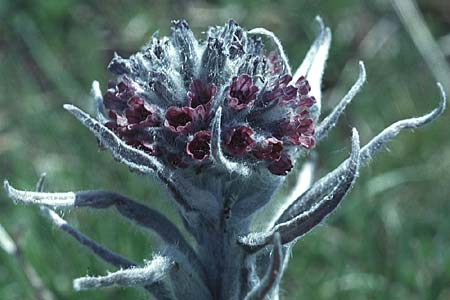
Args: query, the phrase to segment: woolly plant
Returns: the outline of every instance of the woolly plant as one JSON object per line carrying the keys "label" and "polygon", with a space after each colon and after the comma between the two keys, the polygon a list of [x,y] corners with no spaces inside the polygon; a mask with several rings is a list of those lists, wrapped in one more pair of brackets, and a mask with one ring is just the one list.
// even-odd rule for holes
{"label": "woolly plant", "polygon": [[[385,129],[364,146],[360,147],[357,129],[353,129],[350,156],[336,168],[312,184],[309,179],[312,168],[307,156],[326,137],[352,99],[361,89],[366,79],[364,64],[359,62],[359,77],[346,95],[328,116],[321,118],[321,83],[331,41],[331,31],[317,18],[321,29],[300,67],[293,73],[279,39],[270,31],[260,28],[247,31],[233,21],[207,29],[205,40],[197,40],[185,21],[173,21],[170,36],[159,38],[157,33],[139,52],[127,58],[115,55],[107,69],[118,77],[109,83],[103,95],[97,81],[93,82],[96,116],[92,116],[72,105],[64,105],[66,109],[95,135],[101,148],[109,150],[116,160],[128,166],[131,170],[151,177],[164,187],[175,206],[192,241],[188,242],[179,229],[161,213],[123,195],[102,190],[56,193],[42,192],[42,176],[36,191],[24,191],[13,188],[6,180],[4,186],[10,198],[20,203],[38,205],[53,224],[74,238],[90,251],[120,270],[103,276],[77,278],[73,283],[75,290],[109,287],[113,285],[143,287],[159,300],[206,300],[210,299],[233,300],[279,299],[279,284],[285,270],[293,245],[334,211],[353,186],[360,168],[402,130],[424,126],[438,117],[445,108],[445,94],[440,84],[441,101],[438,107],[424,116],[398,121]],[[115,208],[124,217],[158,234],[164,243],[163,249],[143,263],[133,262],[98,244],[68,224],[52,209],[83,208],[99,209]],[[292,192],[257,231],[252,224],[263,208],[273,201],[275,193],[291,173],[297,177]]]}

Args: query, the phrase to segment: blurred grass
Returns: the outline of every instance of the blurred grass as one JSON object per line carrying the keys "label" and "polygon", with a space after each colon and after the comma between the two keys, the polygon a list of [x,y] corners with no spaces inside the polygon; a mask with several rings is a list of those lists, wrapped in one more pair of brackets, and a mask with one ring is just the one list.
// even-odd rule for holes
{"label": "blurred grass", "polygon": [[[357,77],[357,60],[364,59],[368,72],[368,83],[329,138],[319,148],[319,175],[335,167],[349,152],[350,129],[354,126],[360,130],[363,143],[393,121],[427,112],[438,104],[438,94],[433,77],[387,0],[343,1],[282,0],[276,1],[142,1],[87,1],[63,0],[29,1],[0,0],[0,174],[19,187],[31,189],[42,171],[48,173],[47,191],[60,191],[102,188],[114,190],[139,199],[177,219],[163,192],[149,179],[129,173],[125,167],[114,162],[108,153],[99,151],[95,139],[62,108],[62,104],[70,102],[85,108],[93,106],[89,97],[90,83],[97,78],[104,87],[109,75],[105,68],[115,50],[125,56],[135,51],[158,29],[167,35],[171,19],[186,18],[198,35],[210,25],[221,24],[233,17],[247,28],[263,26],[275,32],[285,45],[292,65],[299,64],[315,35],[314,17],[319,14],[332,29],[334,37],[324,83],[324,110],[330,110]],[[362,172],[355,189],[332,217],[296,245],[283,285],[285,299],[450,299],[450,194],[449,175],[450,166],[449,113],[423,130],[401,135]],[[109,266],[96,260],[72,240],[53,228],[39,214],[37,208],[16,206],[0,192],[0,223],[19,241],[27,260],[34,266],[48,288],[55,293],[57,299],[146,299],[144,292],[127,289],[113,289],[75,293],[71,287],[71,279],[87,274],[103,274]],[[70,222],[96,240],[135,260],[142,260],[157,248],[154,237],[127,223],[112,212],[74,211],[64,213]],[[32,299],[32,290],[14,259],[0,250],[0,299]],[[450,2],[443,0],[423,0],[418,3],[435,38],[450,36]]]}

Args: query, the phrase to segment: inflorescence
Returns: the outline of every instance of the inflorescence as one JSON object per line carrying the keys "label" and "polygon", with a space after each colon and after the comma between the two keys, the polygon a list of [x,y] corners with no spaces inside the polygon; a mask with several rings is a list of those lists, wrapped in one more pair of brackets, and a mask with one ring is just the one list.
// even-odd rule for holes
{"label": "inflorescence", "polygon": [[228,159],[243,162],[254,167],[264,166],[274,175],[286,175],[293,167],[292,156],[299,148],[310,149],[314,146],[314,122],[309,113],[309,109],[315,102],[314,96],[310,95],[311,87],[303,75],[294,81],[276,51],[266,52],[261,37],[246,35],[241,27],[231,20],[224,28],[216,27],[208,31],[206,41],[200,42],[193,38],[186,21],[175,21],[173,25],[171,38],[155,38],[138,53],[126,60],[116,55],[108,69],[119,76],[119,81],[109,81],[107,91],[103,97],[103,103],[107,111],[108,121],[104,124],[128,144],[152,156],[156,156],[170,168],[186,168],[215,167],[210,149],[212,123],[218,112],[218,108],[222,108],[220,145]]}
{"label": "inflorescence", "polygon": [[[299,68],[293,74],[280,41],[272,32],[262,28],[247,31],[233,21],[208,29],[205,40],[197,40],[185,21],[173,21],[171,36],[160,38],[155,34],[147,45],[128,59],[115,55],[108,67],[118,78],[109,82],[106,92],[102,94],[98,82],[93,82],[93,94],[96,105],[96,119],[71,104],[63,106],[94,134],[102,148],[110,150],[114,158],[137,172],[154,176],[165,188],[174,202],[191,240],[186,239],[179,229],[161,213],[123,195],[103,190],[57,193],[42,192],[43,176],[33,192],[17,190],[5,180],[4,186],[10,198],[22,203],[40,205],[43,212],[56,226],[74,238],[93,253],[120,270],[104,276],[79,278],[74,281],[74,289],[79,290],[117,285],[124,286],[142,286],[158,300],[243,300],[278,299],[279,284],[286,267],[292,246],[336,209],[352,187],[357,177],[359,169],[403,129],[421,127],[433,121],[445,110],[446,96],[440,83],[441,102],[438,107],[424,116],[399,121],[386,128],[364,146],[360,148],[358,132],[353,128],[350,156],[335,169],[313,183],[311,163],[305,159],[309,151],[326,137],[353,98],[361,89],[366,79],[364,64],[359,62],[359,77],[349,91],[326,118],[320,119],[322,77],[331,41],[331,32],[318,17],[320,32]],[[152,259],[139,265],[97,243],[70,225],[51,209],[73,207],[98,209],[115,208],[124,217],[160,236],[165,247],[153,255]],[[297,176],[292,192],[257,232],[251,229],[260,209],[272,201],[275,193],[287,176]],[[303,163],[294,164],[303,158]]]}

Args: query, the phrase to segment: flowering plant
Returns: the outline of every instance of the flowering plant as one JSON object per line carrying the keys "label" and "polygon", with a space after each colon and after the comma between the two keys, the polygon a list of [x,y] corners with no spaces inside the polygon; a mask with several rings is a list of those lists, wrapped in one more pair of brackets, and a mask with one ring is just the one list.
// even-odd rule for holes
{"label": "flowering plant", "polygon": [[[303,175],[310,178],[311,164],[305,157],[333,128],[346,107],[361,89],[366,79],[364,64],[359,62],[359,78],[342,100],[328,116],[321,119],[321,82],[331,40],[331,34],[318,17],[320,31],[300,67],[293,73],[280,41],[271,31],[261,28],[246,31],[235,22],[209,28],[204,41],[197,40],[185,21],[173,21],[171,36],[160,38],[155,34],[147,45],[128,59],[115,55],[108,67],[118,78],[108,83],[107,91],[102,95],[98,82],[93,83],[96,112],[96,119],[71,104],[63,106],[95,135],[101,148],[110,150],[115,159],[127,165],[133,171],[154,176],[166,188],[194,242],[190,243],[164,215],[123,195],[101,190],[60,193],[46,193],[42,191],[43,176],[34,193],[13,188],[6,180],[3,186],[11,198],[19,202],[38,204],[50,220],[98,256],[121,270],[104,276],[79,278],[74,281],[74,289],[79,290],[115,285],[144,287],[158,299],[220,299],[224,300],[277,299],[279,286],[293,244],[318,224],[336,208],[354,184],[360,167],[368,162],[372,156],[403,129],[423,126],[438,117],[445,108],[446,96],[440,84],[441,102],[437,108],[422,117],[408,119],[393,123],[360,149],[357,130],[353,129],[350,158],[312,185]],[[141,266],[98,244],[72,227],[50,208],[88,207],[99,210],[114,206],[123,216],[157,233],[166,246]],[[259,210],[273,200],[274,194],[294,168],[302,169],[292,193],[257,232],[252,226]]]}

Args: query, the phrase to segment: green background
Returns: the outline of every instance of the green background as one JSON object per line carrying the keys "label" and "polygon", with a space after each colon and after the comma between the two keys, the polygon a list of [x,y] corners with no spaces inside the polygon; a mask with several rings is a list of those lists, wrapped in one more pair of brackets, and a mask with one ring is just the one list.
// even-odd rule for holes
{"label": "green background", "polygon": [[[283,43],[293,68],[299,64],[318,30],[313,18],[320,14],[333,33],[333,41],[324,81],[323,113],[327,113],[357,78],[357,60],[364,59],[368,73],[368,82],[327,140],[318,147],[318,177],[332,169],[348,155],[351,127],[359,128],[363,144],[389,124],[401,118],[420,115],[429,111],[438,104],[438,91],[430,71],[403,27],[389,1],[312,0],[248,1],[86,1],[64,0],[28,1],[0,0],[0,177],[9,179],[17,188],[32,189],[40,173],[48,172],[47,191],[66,191],[104,188],[120,192],[140,200],[168,214],[175,222],[180,223],[164,193],[151,179],[133,174],[112,159],[109,153],[99,151],[95,140],[87,130],[61,108],[64,103],[72,103],[91,111],[90,87],[92,80],[99,80],[103,88],[111,76],[105,69],[115,50],[125,57],[135,52],[158,28],[163,35],[169,34],[170,20],[180,18],[187,19],[198,36],[210,25],[222,24],[231,17],[247,28],[265,27],[276,33]],[[403,133],[362,172],[355,188],[333,216],[296,245],[282,285],[283,299],[412,299],[450,300],[450,167],[449,112],[427,128]],[[71,279],[89,274],[105,274],[110,267],[92,256],[70,238],[54,228],[40,214],[38,208],[15,205],[1,191],[0,196],[0,222],[19,243],[25,257],[57,299],[148,299],[144,291],[115,288],[77,293],[72,290]],[[154,237],[125,221],[112,211],[71,210],[62,212],[67,220],[94,239],[128,257],[140,261],[159,249]],[[17,260],[0,249],[0,299],[33,299],[33,292]],[[420,8],[434,36],[440,38],[450,33],[450,2],[443,0],[421,0]],[[443,49],[449,53],[450,47],[443,44]]]}

